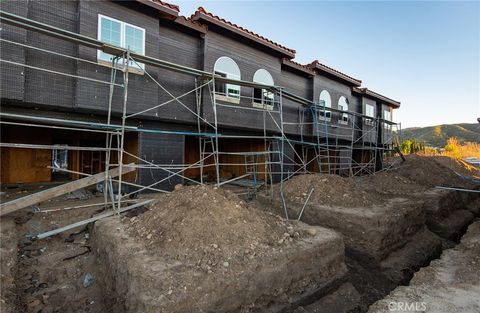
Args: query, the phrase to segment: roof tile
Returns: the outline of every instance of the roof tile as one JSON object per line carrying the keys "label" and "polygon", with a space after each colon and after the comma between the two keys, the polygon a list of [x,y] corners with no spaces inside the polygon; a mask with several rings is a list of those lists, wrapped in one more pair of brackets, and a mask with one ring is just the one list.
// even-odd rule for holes
{"label": "roof tile", "polygon": [[309,66],[301,64],[293,60],[287,58],[283,58],[282,60],[283,64],[285,64],[302,71],[309,74],[313,75],[314,73],[314,72]]}
{"label": "roof tile", "polygon": [[151,1],[159,4],[174,10],[178,12],[180,12],[180,9],[178,5],[171,4],[160,0],[149,0]]}
{"label": "roof tile", "polygon": [[309,64],[305,65],[312,69],[318,68],[325,69],[335,75],[342,78],[356,82],[360,87],[361,81],[361,80],[354,78],[348,75],[337,70],[319,62],[318,60],[315,60]]}
{"label": "roof tile", "polygon": [[206,11],[203,7],[199,7],[191,16],[190,19],[191,19],[200,14],[203,14],[208,16],[216,20],[226,24],[235,28],[239,30],[247,33],[260,39],[276,46],[291,53],[295,54],[297,52],[293,49],[291,49],[284,46],[271,40],[256,33],[224,19],[218,16]]}

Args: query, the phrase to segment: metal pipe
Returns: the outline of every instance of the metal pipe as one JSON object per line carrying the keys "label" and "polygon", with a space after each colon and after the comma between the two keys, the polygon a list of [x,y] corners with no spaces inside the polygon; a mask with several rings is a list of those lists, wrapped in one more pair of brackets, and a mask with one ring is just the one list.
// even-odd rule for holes
{"label": "metal pipe", "polygon": [[300,221],[301,217],[308,202],[314,190],[314,188],[312,187],[305,202],[297,219],[297,221]]}

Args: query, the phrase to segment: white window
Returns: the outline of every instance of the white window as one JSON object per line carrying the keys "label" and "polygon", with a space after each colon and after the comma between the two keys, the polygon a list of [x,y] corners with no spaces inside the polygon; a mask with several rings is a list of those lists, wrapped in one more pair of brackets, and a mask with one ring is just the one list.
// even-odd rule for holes
{"label": "white window", "polygon": [[[145,55],[145,29],[99,14],[98,19],[98,39],[111,45],[129,49],[135,53]],[[111,63],[113,58],[113,56],[104,52],[99,50],[98,53],[98,60],[101,61]],[[129,66],[136,68],[144,69],[144,64],[142,64],[130,61]],[[122,64],[122,60],[118,60],[117,64]]]}
{"label": "white window", "polygon": [[366,104],[365,107],[365,115],[369,117],[375,117],[375,115],[374,106],[370,104]]}
{"label": "white window", "polygon": [[392,115],[390,107],[389,109],[384,110],[384,119],[388,121],[392,121]]}
{"label": "white window", "polygon": [[[384,110],[384,120],[389,121],[391,122],[392,120],[392,115],[391,108],[387,108],[389,109]],[[391,128],[392,125],[386,122],[383,123],[385,128]]]}
{"label": "white window", "polygon": [[372,125],[374,124],[375,113],[375,109],[374,105],[370,104],[365,104],[365,114],[367,117],[363,120],[365,120],[365,124]]}
{"label": "white window", "polygon": [[[274,101],[274,93],[271,91],[266,89],[254,88],[253,95],[253,103],[254,107],[264,108],[269,109],[273,109]],[[253,82],[261,84],[270,86],[274,86],[274,81],[271,75],[267,70],[263,69],[258,69],[255,73],[253,77]]]}
{"label": "white window", "polygon": [[[342,111],[348,111],[348,100],[346,97],[342,96],[341,96],[338,101],[338,109]],[[346,124],[348,123],[348,113],[340,113],[339,122],[339,123]]]}
{"label": "white window", "polygon": [[[215,74],[226,78],[239,80],[241,79],[240,70],[238,66],[235,61],[228,57],[222,56],[215,62],[214,69]],[[232,99],[240,99],[240,85],[224,84],[215,84],[216,91],[216,95]]]}
{"label": "white window", "polygon": [[331,108],[331,98],[330,93],[326,90],[322,90],[320,94],[319,101],[322,108],[320,112],[320,117],[326,120],[331,120],[331,111],[327,110],[323,110],[323,106],[326,108]]}

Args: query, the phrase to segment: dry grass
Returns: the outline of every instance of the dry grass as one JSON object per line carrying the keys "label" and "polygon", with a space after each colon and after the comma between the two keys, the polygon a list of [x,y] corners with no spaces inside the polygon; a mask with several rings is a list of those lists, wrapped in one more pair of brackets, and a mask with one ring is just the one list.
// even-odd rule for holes
{"label": "dry grass", "polygon": [[430,156],[447,156],[456,159],[464,159],[470,157],[475,157],[480,158],[480,143],[468,142],[461,144],[454,136],[448,139],[447,143],[443,149],[439,150],[431,148],[425,148],[422,154]]}

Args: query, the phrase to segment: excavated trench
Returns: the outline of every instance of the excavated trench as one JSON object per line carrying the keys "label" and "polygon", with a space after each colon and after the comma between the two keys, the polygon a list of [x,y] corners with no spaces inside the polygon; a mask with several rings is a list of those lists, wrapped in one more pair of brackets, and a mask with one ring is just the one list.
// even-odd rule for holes
{"label": "excavated trench", "polygon": [[[421,268],[429,265],[432,260],[439,258],[443,250],[454,247],[458,243],[470,224],[479,216],[480,206],[480,198],[477,194],[433,189],[410,199],[392,199],[388,204],[352,209],[306,203],[287,198],[289,216],[296,218],[303,207],[302,220],[311,225],[318,225],[332,229],[342,234],[346,245],[345,258],[348,269],[347,282],[352,284],[360,296],[354,311],[367,312],[369,305],[386,296],[399,285],[408,285],[414,274]],[[281,214],[279,199],[273,199],[273,204],[270,197],[260,195],[258,201],[268,209],[273,209],[276,213]],[[323,307],[314,303],[317,301],[322,302],[322,296],[317,299],[309,298],[299,312],[316,312],[315,308]]]}
{"label": "excavated trench", "polygon": [[[242,301],[249,301],[239,296],[255,282],[261,286],[250,291],[251,295],[261,293],[263,289],[271,290],[258,298],[257,306],[242,308],[254,312],[335,312],[366,312],[371,304],[384,297],[398,286],[408,285],[415,272],[440,256],[443,250],[454,247],[480,212],[480,196],[472,194],[432,189],[426,192],[423,199],[393,200],[386,205],[376,205],[370,208],[340,210],[335,207],[312,205],[306,207],[301,221],[314,226],[318,237],[299,239],[298,245],[285,246],[269,256],[278,261],[291,257],[288,263],[271,262],[271,266],[264,266],[268,259],[261,259],[252,267],[247,267],[231,276],[225,271],[226,282],[213,280],[196,294],[209,293],[204,300],[219,299],[216,306],[204,306],[211,311],[236,311],[229,294]],[[165,272],[164,264],[148,253],[137,259],[144,252],[128,249],[129,235],[118,229],[117,221],[107,221],[88,228],[43,240],[29,241],[24,235],[40,229],[72,222],[95,213],[91,210],[73,216],[66,213],[45,215],[21,213],[14,217],[2,219],[2,312],[79,312],[133,312],[127,307],[136,308],[132,303],[147,303],[158,297],[168,300],[170,289],[161,294],[151,293],[159,282],[148,273]],[[296,216],[304,203],[289,201],[290,217]],[[266,209],[275,210],[281,206],[259,197]],[[190,287],[183,291],[175,290],[180,299],[189,299]],[[135,292],[125,287],[131,285],[138,291],[147,289],[148,293]],[[297,248],[318,245],[316,250]],[[271,303],[274,298],[281,298],[280,303]],[[247,277],[248,279],[236,281],[234,277]],[[279,265],[283,275],[276,275]],[[92,278],[91,282],[86,279],[88,273]],[[342,235],[338,238],[330,230]],[[120,255],[113,250],[123,250]],[[322,240],[325,236],[332,240]]]}

